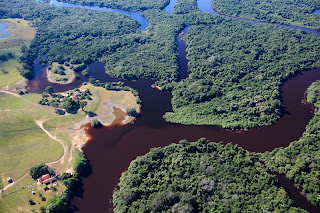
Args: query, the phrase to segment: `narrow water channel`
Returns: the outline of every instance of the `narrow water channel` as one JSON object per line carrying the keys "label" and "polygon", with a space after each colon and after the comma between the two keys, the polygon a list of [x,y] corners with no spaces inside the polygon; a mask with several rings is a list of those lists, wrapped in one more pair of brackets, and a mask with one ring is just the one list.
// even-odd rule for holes
{"label": "narrow water channel", "polygon": [[[211,14],[235,19],[242,21],[248,22],[252,22],[256,24],[270,24],[285,28],[298,29],[303,30],[307,32],[310,32],[317,35],[318,36],[320,36],[320,32],[316,30],[305,27],[301,27],[293,25],[286,25],[282,24],[265,22],[256,20],[253,20],[236,17],[220,13],[212,8],[211,4],[211,0],[197,0],[197,4],[201,12],[206,12]],[[316,14],[316,11],[315,12]]]}
{"label": "narrow water channel", "polygon": [[[136,89],[139,93],[143,103],[142,116],[132,124],[124,126],[117,125],[98,129],[89,128],[87,132],[91,138],[83,149],[92,167],[92,172],[90,176],[82,179],[84,193],[74,199],[73,204],[82,212],[100,212],[113,211],[110,205],[113,190],[117,183],[122,172],[128,168],[130,162],[138,156],[147,153],[152,147],[163,147],[171,143],[175,143],[183,139],[190,141],[195,141],[204,136],[211,141],[237,144],[249,151],[260,152],[270,151],[277,147],[286,147],[291,142],[300,138],[307,124],[313,115],[313,107],[302,103],[306,89],[313,82],[320,79],[320,68],[300,73],[294,78],[287,80],[281,88],[282,99],[287,113],[278,120],[276,124],[258,129],[253,129],[246,132],[227,130],[217,126],[195,126],[167,123],[162,117],[165,112],[172,111],[171,104],[171,94],[159,91],[150,87],[155,81],[143,79],[132,81],[125,81],[126,85]],[[42,91],[46,86],[51,85],[55,87],[57,92],[77,87],[86,79],[82,78],[70,85],[63,86],[48,83],[42,67],[36,64],[34,80],[30,81],[27,87],[29,91]],[[118,81],[105,73],[104,64],[96,62],[89,66],[89,75],[103,82]],[[188,77],[188,70],[185,43],[178,37],[177,42],[179,55],[180,75],[182,79]],[[298,192],[290,189],[290,183],[279,179],[283,186],[288,189],[292,198],[302,207],[311,212],[320,212],[319,207],[314,207],[306,200],[296,198]],[[289,28],[297,28],[305,30],[311,30],[293,26]],[[210,2],[210,0],[199,0],[198,2]],[[174,5],[170,9],[166,8],[171,12]],[[120,115],[120,111],[115,111]]]}
{"label": "narrow water channel", "polygon": [[[290,142],[300,138],[306,125],[313,115],[311,105],[305,105],[300,102],[304,97],[304,93],[309,85],[316,79],[320,79],[320,69],[317,69],[304,72],[295,78],[288,80],[281,88],[284,103],[288,112],[276,124],[258,129],[254,129],[244,132],[229,131],[217,126],[195,126],[166,123],[162,117],[164,113],[171,110],[171,94],[159,91],[150,87],[153,81],[149,80],[138,80],[134,82],[126,82],[126,85],[130,86],[138,91],[144,104],[142,116],[133,124],[120,127],[116,126],[94,129],[89,128],[88,133],[92,138],[84,148],[86,154],[93,169],[91,175],[87,178],[83,178],[84,190],[83,198],[74,198],[74,205],[80,208],[81,212],[86,212],[93,210],[99,212],[108,210],[107,201],[112,199],[112,192],[118,181],[121,173],[128,168],[130,162],[140,155],[147,153],[152,147],[163,147],[171,143],[175,143],[183,139],[190,141],[195,141],[202,137],[218,142],[221,141],[224,143],[231,142],[251,151],[261,152],[270,151],[277,147],[283,147],[288,146]],[[96,62],[91,66],[95,67],[95,74],[98,66],[103,70],[103,64]],[[304,204],[312,207],[306,200]],[[103,80],[102,75],[100,69],[100,80]],[[95,77],[94,73],[89,73]]]}
{"label": "narrow water channel", "polygon": [[95,10],[100,11],[109,11],[122,14],[128,16],[133,19],[137,21],[140,25],[140,30],[144,30],[148,27],[148,23],[147,19],[142,16],[141,13],[142,12],[134,12],[120,9],[106,8],[108,7],[91,6],[83,5],[66,3],[55,0],[50,0],[50,4],[57,6],[64,7],[71,7],[87,9]]}
{"label": "narrow water channel", "polygon": [[173,9],[177,1],[178,0],[170,0],[169,4],[163,9],[170,14],[173,14]]}

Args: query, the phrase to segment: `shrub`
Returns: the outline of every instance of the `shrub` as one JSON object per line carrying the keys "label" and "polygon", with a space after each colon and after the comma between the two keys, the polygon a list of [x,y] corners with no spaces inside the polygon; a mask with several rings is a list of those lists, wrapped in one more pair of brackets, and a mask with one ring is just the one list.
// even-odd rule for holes
{"label": "shrub", "polygon": [[138,117],[139,115],[136,111],[136,109],[134,108],[130,108],[126,110],[126,114],[133,117]]}
{"label": "shrub", "polygon": [[103,125],[100,123],[101,122],[96,119],[93,119],[91,122],[91,126],[95,128],[101,127]]}

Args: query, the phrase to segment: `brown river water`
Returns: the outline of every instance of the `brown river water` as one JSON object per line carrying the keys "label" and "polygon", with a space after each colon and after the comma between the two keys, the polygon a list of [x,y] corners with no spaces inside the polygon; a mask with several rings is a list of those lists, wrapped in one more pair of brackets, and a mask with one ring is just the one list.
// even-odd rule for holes
{"label": "brown river water", "polygon": [[[82,197],[75,197],[73,204],[79,208],[80,212],[106,212],[108,209],[112,211],[112,207],[111,203],[112,193],[120,177],[121,173],[127,169],[131,161],[138,156],[147,153],[152,147],[163,147],[171,143],[175,143],[183,139],[190,141],[195,141],[204,136],[211,141],[217,142],[221,141],[224,143],[231,142],[240,146],[250,151],[259,152],[270,151],[277,147],[284,147],[288,146],[290,142],[300,138],[304,130],[306,125],[313,115],[313,106],[303,104],[304,95],[308,86],[317,79],[320,79],[320,69],[315,69],[300,74],[296,77],[287,81],[281,88],[283,101],[286,111],[285,115],[278,120],[276,124],[258,129],[253,129],[246,132],[240,131],[230,131],[217,126],[196,126],[166,123],[162,117],[165,112],[171,110],[171,103],[170,105],[171,94],[159,91],[150,87],[152,80],[139,80],[135,82],[126,82],[126,84],[136,89],[139,93],[144,104],[142,112],[142,116],[133,123],[125,126],[116,125],[97,129],[90,128],[86,131],[91,138],[83,149],[90,162],[92,168],[92,172],[90,176],[82,179],[84,192]],[[293,190],[292,185],[286,178],[282,178],[279,183],[287,188],[299,206],[313,212],[319,212],[320,209],[311,205],[306,199],[299,194],[299,190]],[[103,65],[96,63],[91,66],[97,66],[102,68]]]}
{"label": "brown river water", "polygon": [[[96,129],[87,127],[87,133],[90,139],[83,149],[90,163],[92,169],[89,176],[82,178],[82,187],[72,204],[77,212],[112,212],[112,193],[119,180],[121,173],[127,169],[131,161],[138,156],[146,154],[152,147],[163,147],[172,143],[176,143],[183,139],[190,141],[195,141],[202,137],[206,137],[209,141],[237,144],[247,150],[255,152],[271,151],[275,148],[288,146],[291,142],[300,138],[307,124],[313,116],[314,106],[301,103],[305,98],[305,92],[308,86],[313,82],[320,79],[320,68],[300,73],[295,77],[286,81],[281,88],[282,102],[285,107],[285,114],[273,125],[247,131],[230,131],[217,126],[196,126],[167,123],[162,117],[165,112],[172,111],[171,104],[171,94],[151,88],[154,80],[142,79],[134,81],[124,81],[126,85],[138,90],[143,106],[141,117],[131,124],[123,126],[121,124],[124,114],[121,110],[115,109],[116,120],[114,125]],[[71,84],[65,85],[54,84],[47,81],[45,69],[35,62],[34,79],[28,82],[26,90],[34,92],[41,92],[49,85],[53,86],[56,91],[65,91],[78,87],[88,79],[81,76]],[[304,196],[300,195],[300,190],[294,187],[293,182],[288,180],[284,175],[276,174],[279,180],[279,184],[286,188],[291,198],[296,202],[298,206],[312,212],[320,212],[320,208],[311,205]],[[102,63],[95,62],[89,66],[89,75],[103,82],[119,81],[119,79],[113,78],[106,74]],[[179,56],[180,74],[181,78],[187,78],[188,72],[185,44],[181,39],[177,38]],[[198,4],[207,2],[207,0],[199,0]]]}
{"label": "brown river water", "polygon": [[[273,125],[247,131],[233,131],[224,129],[218,126],[198,126],[167,123],[162,117],[165,112],[171,111],[171,94],[157,90],[151,87],[153,80],[141,79],[134,81],[123,81],[129,86],[137,90],[143,103],[143,107],[141,117],[131,124],[123,126],[119,124],[124,115],[119,109],[114,110],[117,117],[116,125],[96,129],[88,127],[87,132],[90,139],[83,149],[90,163],[92,170],[90,175],[82,179],[82,190],[74,199],[72,205],[80,212],[112,212],[112,193],[119,180],[121,173],[127,169],[131,161],[138,156],[146,154],[152,147],[163,147],[172,143],[176,143],[183,139],[190,141],[195,141],[202,137],[206,137],[209,141],[237,144],[249,151],[260,152],[270,151],[278,147],[286,147],[293,141],[300,138],[308,122],[313,116],[314,106],[301,103],[305,98],[305,92],[307,88],[313,82],[320,79],[320,68],[300,73],[295,77],[286,81],[281,88],[282,101],[285,107],[286,113]],[[80,77],[80,79],[68,85],[53,84],[47,81],[45,69],[36,63],[34,77],[27,85],[28,91],[41,92],[47,85],[52,85],[56,91],[65,91],[79,86],[86,78]],[[279,181],[288,191],[290,195],[299,206],[311,212],[320,212],[320,208],[312,206],[304,197],[300,195],[300,191],[294,187],[292,183],[282,175]],[[99,62],[95,62],[89,66],[89,75],[104,82],[110,82],[120,80],[111,77],[105,73],[104,64]],[[186,69],[181,69],[181,76],[187,77],[187,66],[180,65],[187,63],[186,57],[179,57],[180,66]],[[185,47],[182,40],[178,39],[179,53],[185,55]]]}

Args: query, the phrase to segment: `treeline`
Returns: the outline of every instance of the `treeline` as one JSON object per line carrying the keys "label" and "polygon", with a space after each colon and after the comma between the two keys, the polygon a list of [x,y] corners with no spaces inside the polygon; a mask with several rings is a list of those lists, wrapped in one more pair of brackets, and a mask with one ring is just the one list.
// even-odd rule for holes
{"label": "treeline", "polygon": [[122,9],[132,11],[143,11],[149,9],[162,9],[169,4],[170,0],[144,0],[140,1],[134,0],[59,0],[59,1],[76,4],[87,5],[91,6],[95,5],[101,7],[106,7],[111,8]]}
{"label": "treeline", "polygon": [[286,174],[287,177],[295,182],[298,186],[302,188],[303,192],[311,202],[314,205],[320,205],[320,140],[320,113],[318,108],[320,105],[320,82],[318,81],[309,86],[307,100],[311,103],[318,107],[316,108],[314,118],[310,121],[306,128],[306,130],[301,138],[297,141],[292,142],[287,148],[277,148],[271,152],[265,153],[264,157],[265,165],[272,170]]}
{"label": "treeline", "polygon": [[80,182],[80,177],[84,175],[88,166],[88,161],[85,156],[83,152],[77,151],[77,156],[73,164],[73,168],[74,172],[73,174],[67,173],[63,173],[61,176],[60,180],[62,181],[66,188],[62,194],[57,196],[54,196],[49,199],[48,200],[45,207],[40,207],[40,211],[48,213],[65,213],[70,212],[69,206],[72,198],[75,194],[79,186]]}
{"label": "treeline", "polygon": [[[35,38],[34,43],[38,45],[40,53],[47,56],[49,64],[52,62],[57,62],[62,64],[66,61],[75,64],[85,63],[88,64],[98,59],[103,54],[113,53],[119,48],[134,42],[135,37],[134,37],[129,34],[136,31],[139,26],[137,22],[123,15],[111,12],[97,11],[76,9],[64,11],[63,16],[61,13],[51,20],[47,20],[42,23],[38,30],[38,34]],[[63,12],[64,8],[56,8],[57,11]]]}
{"label": "treeline", "polygon": [[252,19],[256,19],[268,22],[275,22],[285,24],[290,24],[313,28],[314,29],[320,30],[320,18],[319,14],[313,14],[314,10],[320,7],[320,0],[285,0],[281,1],[275,0],[241,0],[237,1],[229,0],[211,0],[212,7],[221,13],[228,15],[239,17]]}
{"label": "treeline", "polygon": [[279,87],[284,80],[300,71],[310,69],[320,65],[320,37],[300,30],[290,29],[269,25],[257,24],[225,19],[214,25],[203,25],[191,27],[185,37],[189,61],[188,65],[191,73],[188,78],[174,85],[172,89],[173,98],[172,103],[174,113],[166,113],[165,117],[168,121],[177,123],[205,125],[219,125],[225,128],[238,129],[256,128],[274,123],[282,113],[282,106],[280,99]]}
{"label": "treeline", "polygon": [[297,208],[284,189],[278,186],[276,176],[269,173],[265,167],[259,161],[257,156],[237,146],[230,144],[225,145],[218,143],[213,143],[201,138],[198,142],[190,143],[184,140],[177,144],[172,144],[164,148],[155,148],[145,155],[138,158],[131,162],[127,172],[122,175],[118,184],[119,188],[114,191],[113,198],[114,209],[115,213],[140,212],[252,212],[307,212]]}
{"label": "treeline", "polygon": [[[0,9],[0,19],[13,18],[21,18],[21,17],[18,13],[12,12],[14,11],[7,9],[9,8],[4,7],[4,5],[1,5]],[[0,3],[1,4],[1,1]]]}
{"label": "treeline", "polygon": [[33,63],[38,54],[46,55],[45,60],[41,58],[44,63],[48,63],[57,62],[62,64],[66,61],[75,64],[79,64],[84,63],[88,64],[98,59],[102,54],[115,53],[117,49],[135,42],[136,36],[130,34],[135,33],[140,25],[137,22],[124,15],[111,12],[86,10],[75,8],[58,7],[44,3],[40,3],[32,1],[25,2],[21,0],[11,1],[6,0],[0,4],[0,7],[8,7],[13,12],[21,15],[24,19],[31,20],[37,28],[37,33],[29,48],[21,58],[23,65],[22,75],[28,78],[32,78]]}
{"label": "treeline", "polygon": [[173,13],[178,14],[184,14],[192,12],[198,12],[199,10],[197,3],[197,0],[178,0],[173,9]]}
{"label": "treeline", "polygon": [[[31,19],[38,28],[38,32],[29,50],[30,54],[25,54],[25,70],[32,70],[33,60],[37,52],[47,56],[43,59],[50,64],[51,62],[79,64],[99,60],[105,63],[107,73],[116,77],[131,80],[142,78],[150,78],[159,80],[155,83],[166,91],[171,91],[173,95],[172,103],[174,112],[168,113],[164,116],[168,121],[177,123],[192,124],[220,125],[226,128],[237,129],[255,128],[274,123],[282,113],[282,105],[280,101],[279,87],[284,79],[294,75],[299,71],[309,69],[320,65],[319,51],[320,47],[320,39],[314,35],[300,30],[243,22],[199,12],[194,12],[186,14],[173,15],[161,10],[148,10],[141,13],[149,20],[149,25],[146,31],[139,31],[137,22],[123,15],[110,12],[58,7],[44,3],[28,2],[17,0],[13,2],[5,0],[6,4],[10,6],[12,11],[16,11],[26,19]],[[180,82],[176,82],[179,77],[179,71],[176,38],[182,29],[190,25],[194,25],[186,36],[189,65],[191,73],[188,78]]]}
{"label": "treeline", "polygon": [[120,90],[126,91],[130,91],[136,99],[135,100],[141,110],[142,104],[142,102],[139,96],[139,92],[134,89],[128,86],[126,86],[125,87],[124,82],[120,81],[116,82],[102,82],[93,78],[89,78],[89,83],[90,83],[95,86],[100,87],[102,87],[106,89],[107,90],[122,91]]}
{"label": "treeline", "polygon": [[218,22],[221,18],[198,12],[200,13],[191,13],[187,15],[169,15],[166,11],[158,10],[149,10],[143,12],[142,15],[148,19],[149,23],[147,31],[143,32],[137,32],[140,36],[140,41],[123,47],[113,54],[103,56],[102,60],[106,65],[106,72],[113,76],[130,80],[140,78],[147,78],[158,79],[158,85],[163,86],[171,82],[175,82],[179,76],[179,72],[177,47],[176,38],[177,36],[183,28],[191,24],[196,24],[207,23],[212,24]]}

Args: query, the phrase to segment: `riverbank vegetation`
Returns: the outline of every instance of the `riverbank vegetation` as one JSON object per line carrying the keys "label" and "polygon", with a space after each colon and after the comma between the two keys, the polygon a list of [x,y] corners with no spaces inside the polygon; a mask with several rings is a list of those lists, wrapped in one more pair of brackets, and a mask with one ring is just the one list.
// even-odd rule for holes
{"label": "riverbank vegetation", "polygon": [[192,12],[199,12],[199,9],[197,4],[197,0],[178,0],[173,9],[173,13],[178,14],[184,14]]}
{"label": "riverbank vegetation", "polygon": [[119,188],[115,190],[113,195],[114,211],[118,213],[124,212],[210,212],[213,210],[216,212],[260,212],[264,211],[273,212],[307,212],[297,208],[286,192],[284,188],[278,186],[276,176],[269,173],[265,167],[259,162],[259,158],[254,154],[248,152],[243,149],[231,144],[224,145],[219,143],[212,143],[203,138],[193,144],[186,141],[180,141],[180,144],[172,144],[164,148],[155,148],[145,155],[137,158],[136,160],[132,161],[127,171],[123,173],[120,179]]}
{"label": "riverbank vegetation", "polygon": [[[37,34],[30,46],[20,58],[24,68],[20,73],[27,78],[31,78],[34,60],[40,52],[40,60],[43,64],[47,63],[50,65],[54,62],[61,64],[68,62],[75,66],[82,63],[88,64],[98,59],[104,53],[114,52],[120,47],[130,44],[133,39],[130,35],[124,37],[124,35],[136,32],[139,26],[137,22],[124,15],[111,12],[86,10],[75,8],[70,8],[58,7],[44,3],[32,1],[25,2],[25,1],[5,1],[0,3],[0,7],[5,8],[10,8],[10,13],[3,16],[9,16],[12,12],[15,16],[17,14],[25,19],[33,21],[33,25],[37,27]],[[108,25],[104,24],[108,21]]]}
{"label": "riverbank vegetation", "polygon": [[167,5],[169,4],[170,0],[144,0],[140,1],[132,0],[59,0],[59,1],[76,4],[87,5],[92,6],[94,5],[102,7],[115,8],[127,10],[132,11],[143,11],[149,9],[162,9]]}
{"label": "riverbank vegetation", "polygon": [[[282,114],[282,105],[280,101],[279,87],[284,80],[302,70],[310,69],[320,65],[319,58],[320,39],[313,34],[294,29],[287,29],[280,27],[268,25],[249,23],[211,15],[199,12],[177,15],[158,10],[146,10],[141,14],[148,19],[149,25],[146,31],[137,31],[138,23],[127,17],[116,13],[70,8],[57,7],[43,3],[32,2],[27,5],[12,6],[25,17],[32,19],[40,18],[38,11],[46,11],[38,25],[38,33],[31,48],[31,52],[37,52],[46,55],[48,63],[87,64],[98,59],[105,63],[106,72],[116,77],[131,80],[139,78],[148,78],[159,79],[155,84],[159,86],[165,91],[171,91],[173,95],[172,103],[173,111],[166,113],[165,117],[167,121],[178,123],[202,125],[219,125],[225,128],[238,129],[256,128],[274,123]],[[176,82],[179,77],[177,58],[176,37],[182,29],[189,25],[194,25],[185,36],[187,46],[190,74],[188,78],[180,82]],[[108,25],[104,24],[106,20],[114,20]],[[35,8],[29,11],[25,8]]]}
{"label": "riverbank vegetation", "polygon": [[301,138],[297,141],[292,142],[287,148],[277,148],[271,152],[267,152],[264,157],[265,165],[269,168],[280,173],[284,173],[287,177],[295,182],[299,188],[302,188],[303,193],[313,205],[320,205],[320,150],[320,114],[319,110],[320,102],[320,83],[318,80],[308,88],[308,92],[307,101],[316,106],[314,118],[309,123],[306,128],[306,130]]}
{"label": "riverbank vegetation", "polygon": [[68,173],[64,173],[62,174],[60,179],[65,187],[65,190],[60,194],[56,196],[51,197],[47,202],[45,205],[40,207],[40,211],[44,211],[48,213],[65,213],[70,212],[70,203],[72,198],[75,194],[80,184],[80,177],[83,176],[88,168],[88,161],[86,158],[84,153],[82,152],[77,151],[77,155],[73,164],[73,168],[74,172],[73,174]]}
{"label": "riverbank vegetation", "polygon": [[[98,118],[106,125],[111,124],[115,118],[113,105],[125,112],[127,108],[134,108],[139,111],[139,107],[136,102],[136,97],[129,91],[109,91],[101,87],[95,87],[88,83],[83,91],[89,89],[91,93],[92,101],[88,101],[88,105],[84,106],[84,110],[78,110],[78,114],[57,115],[52,107],[39,105],[42,96],[38,94],[28,94],[20,95],[13,93],[0,92],[0,112],[1,116],[0,129],[1,147],[0,152],[1,156],[0,165],[0,177],[1,188],[8,185],[7,178],[9,177],[16,182],[15,185],[3,191],[1,195],[0,204],[0,212],[8,212],[11,210],[25,209],[28,211],[34,209],[39,211],[39,204],[30,206],[23,201],[30,199],[37,203],[38,201],[43,207],[45,203],[31,194],[30,187],[34,182],[27,173],[31,167],[42,162],[50,162],[50,167],[54,168],[58,173],[68,172],[72,172],[72,165],[76,156],[75,150],[83,145],[87,140],[84,129],[80,127],[87,123],[90,123],[90,119]],[[57,187],[58,192],[50,190],[45,193],[41,192],[46,199],[59,194],[64,190],[63,183]],[[86,112],[90,112],[96,116],[88,118]],[[130,122],[133,118],[127,118],[125,122]]]}
{"label": "riverbank vegetation", "polygon": [[288,24],[309,27],[320,31],[320,14],[312,14],[315,10],[320,8],[320,1],[316,0],[315,1],[307,0],[285,0],[281,1],[273,0],[242,0],[238,1],[228,0],[211,0],[212,7],[216,10],[223,14],[255,20],[260,20],[268,22],[274,22],[284,24]]}
{"label": "riverbank vegetation", "polygon": [[139,39],[136,40],[137,42],[127,46],[122,47],[119,51],[109,55],[104,55],[101,60],[106,64],[106,71],[107,73],[117,77],[129,80],[133,80],[139,78],[150,78],[159,80],[157,84],[162,87],[164,84],[175,82],[179,76],[179,68],[177,60],[178,56],[177,50],[176,37],[184,27],[193,24],[212,24],[218,22],[220,18],[201,13],[193,13],[186,15],[171,15],[165,11],[153,10],[143,11],[142,15],[150,22],[146,32],[138,32]]}
{"label": "riverbank vegetation", "polygon": [[314,34],[294,29],[288,29],[276,26],[228,20],[224,20],[214,25],[202,25],[191,27],[185,37],[189,61],[188,65],[191,73],[187,79],[175,84],[172,90],[173,97],[172,102],[174,113],[168,113],[164,116],[168,121],[187,124],[219,125],[225,128],[238,129],[256,128],[274,123],[282,115],[282,107],[279,89],[283,81],[301,71],[310,69],[320,65],[320,38]]}

